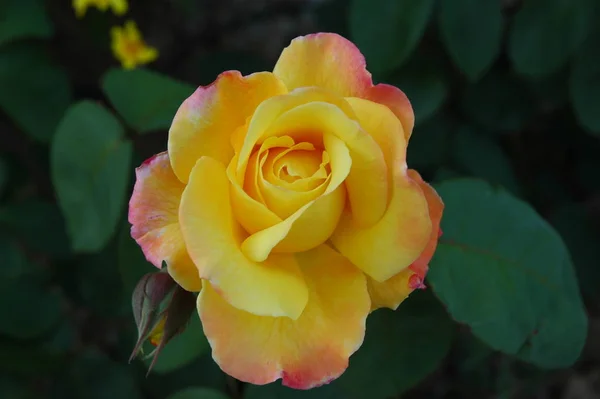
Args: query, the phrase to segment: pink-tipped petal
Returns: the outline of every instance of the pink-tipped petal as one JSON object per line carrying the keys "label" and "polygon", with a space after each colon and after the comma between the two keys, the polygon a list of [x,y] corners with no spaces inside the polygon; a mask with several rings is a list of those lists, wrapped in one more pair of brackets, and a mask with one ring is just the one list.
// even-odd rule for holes
{"label": "pink-tipped petal", "polygon": [[136,169],[136,181],[129,205],[129,221],[132,225],[131,234],[141,248],[148,261],[160,269],[164,260],[167,264],[169,272],[178,284],[190,291],[200,291],[201,283],[197,269],[189,257],[181,234],[178,217],[180,199],[185,186],[178,180],[171,168],[168,154],[164,152],[147,159],[141,166]]}

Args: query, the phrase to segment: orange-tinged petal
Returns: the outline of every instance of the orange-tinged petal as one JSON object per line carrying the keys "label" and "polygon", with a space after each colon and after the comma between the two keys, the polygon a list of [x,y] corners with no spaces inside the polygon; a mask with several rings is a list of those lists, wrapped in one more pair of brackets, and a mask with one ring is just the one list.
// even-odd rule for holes
{"label": "orange-tinged petal", "polygon": [[179,213],[182,233],[190,256],[198,268],[200,277],[208,280],[224,299],[234,307],[257,315],[268,316],[286,316],[292,319],[297,319],[305,308],[308,298],[308,290],[296,261],[292,255],[273,254],[267,261],[260,263],[249,260],[240,250],[241,243],[248,236],[234,218],[229,200],[230,185],[223,164],[209,157],[202,157],[195,165],[190,175],[188,184],[183,193]]}
{"label": "orange-tinged petal", "polygon": [[428,264],[434,254],[437,244],[440,230],[439,228],[444,206],[440,198],[434,189],[422,180],[421,176],[415,170],[409,170],[408,174],[421,188],[426,197],[432,222],[432,229],[428,244],[418,258],[411,264],[409,268],[403,270],[389,279],[383,282],[378,282],[367,276],[367,282],[373,310],[383,307],[387,307],[395,310],[400,304],[415,289],[424,288],[423,282],[428,269]]}
{"label": "orange-tinged petal", "polygon": [[397,87],[386,84],[379,84],[369,88],[363,98],[368,100],[385,105],[392,111],[402,124],[404,135],[407,141],[411,136],[415,121],[414,113],[410,102],[406,95],[399,89]]}
{"label": "orange-tinged petal", "polygon": [[364,275],[346,259],[327,246],[323,245],[309,251],[296,255],[309,288],[309,300],[301,316],[296,321],[288,318],[260,317],[234,308],[226,303],[209,285],[199,294],[198,307],[204,331],[212,347],[213,358],[225,372],[240,380],[255,384],[266,384],[281,378],[283,385],[299,389],[307,389],[324,384],[340,376],[347,367],[349,356],[357,350],[364,338],[365,322],[370,306]]}
{"label": "orange-tinged petal", "polygon": [[179,205],[184,186],[177,178],[172,171],[167,152],[162,152],[145,161],[141,166],[136,169],[136,181],[129,205],[129,221],[132,225],[131,234],[140,246],[148,261],[160,269],[164,260],[167,264],[169,272],[175,281],[185,289],[191,291],[200,291],[201,283],[197,269],[189,257],[181,233],[178,218]]}
{"label": "orange-tinged petal", "polygon": [[345,212],[342,216],[339,224],[331,239],[336,248],[353,263],[376,281],[384,281],[401,271],[415,261],[424,249],[431,233],[432,226],[425,197],[418,184],[412,181],[406,174],[400,171],[395,174],[391,200],[384,216],[373,226],[366,228],[357,227],[353,222],[350,212]]}
{"label": "orange-tinged petal", "polygon": [[432,227],[426,198],[418,184],[407,175],[404,152],[405,142],[400,121],[392,115],[391,111],[370,101],[357,99],[348,99],[362,125],[385,151],[384,156],[392,167],[391,186],[391,198],[384,216],[374,225],[363,229],[353,221],[350,211],[346,211],[342,216],[339,224],[331,239],[338,250],[368,275],[378,282],[382,282],[402,271],[417,259],[426,246],[432,231]]}
{"label": "orange-tinged petal", "polygon": [[441,198],[437,193],[434,188],[424,181],[418,172],[412,169],[408,171],[409,177],[419,185],[423,192],[427,200],[429,210],[429,214],[432,222],[432,230],[426,247],[417,260],[414,261],[410,268],[422,282],[428,270],[428,265],[436,250],[439,237],[441,234],[440,225],[444,209],[444,204]]}
{"label": "orange-tinged petal", "polygon": [[362,128],[371,136],[381,149],[386,163],[389,167],[389,175],[390,181],[393,174],[393,168],[400,169],[406,168],[406,154],[407,142],[403,130],[403,126],[390,109],[383,105],[371,101],[358,98],[346,98],[347,102],[351,105]]}
{"label": "orange-tinged petal", "polygon": [[286,87],[272,73],[264,72],[243,76],[237,71],[228,71],[221,73],[211,85],[199,88],[187,99],[183,102],[175,116],[169,132],[168,149],[174,171],[178,178],[184,183],[188,182],[189,175],[197,160],[203,156],[209,156],[227,165],[233,155],[232,136],[240,126],[243,126],[259,104],[269,97],[286,93]]}
{"label": "orange-tinged petal", "polygon": [[387,307],[394,310],[397,309],[401,302],[403,302],[416,287],[411,284],[411,278],[415,273],[409,268],[403,270],[389,279],[383,282],[379,282],[367,276],[367,285],[371,301],[371,311],[384,307]]}
{"label": "orange-tinged petal", "polygon": [[361,97],[372,85],[371,74],[367,71],[364,57],[359,50],[353,43],[341,36],[333,33],[317,33],[294,39],[282,52],[273,72],[283,81],[289,90],[302,87],[317,86],[334,92],[341,96],[348,97],[354,96]]}
{"label": "orange-tinged petal", "polygon": [[[381,149],[373,137],[364,131],[356,121],[348,118],[347,114],[335,105],[327,102],[316,101],[298,106],[284,113],[272,123],[268,130],[264,133],[263,137],[278,136],[286,133],[293,137],[295,132],[313,131],[334,136],[341,140],[349,149],[352,162],[352,167],[346,181],[346,187],[353,218],[356,224],[362,226],[372,225],[380,219],[385,211],[388,199],[387,166]],[[332,174],[336,169],[332,167]]]}

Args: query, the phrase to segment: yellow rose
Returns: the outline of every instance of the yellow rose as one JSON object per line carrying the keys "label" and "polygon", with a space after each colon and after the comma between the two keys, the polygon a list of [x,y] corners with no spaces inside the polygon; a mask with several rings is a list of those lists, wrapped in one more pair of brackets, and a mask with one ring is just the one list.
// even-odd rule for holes
{"label": "yellow rose", "polygon": [[406,165],[406,147],[415,121],[411,105],[400,89],[384,84],[373,85],[362,55],[352,43],[336,34],[322,33],[296,38],[282,53],[273,71],[242,76],[236,71],[223,72],[211,85],[198,88],[180,107],[169,130],[168,151],[152,157],[136,170],[137,180],[130,203],[129,219],[134,236],[150,262],[159,268],[164,260],[172,277],[187,291],[200,291],[196,305],[215,360],[225,372],[242,381],[264,385],[282,377],[284,386],[305,389],[324,384],[340,376],[347,366],[349,357],[362,345],[368,313],[380,307],[396,308],[413,289],[422,287],[428,263],[436,247],[443,204],[437,193]]}

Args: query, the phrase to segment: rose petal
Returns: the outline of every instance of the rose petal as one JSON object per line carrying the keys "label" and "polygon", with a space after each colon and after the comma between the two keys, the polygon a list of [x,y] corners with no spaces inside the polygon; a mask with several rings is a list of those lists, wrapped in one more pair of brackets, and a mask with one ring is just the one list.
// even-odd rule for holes
{"label": "rose petal", "polygon": [[251,197],[245,190],[237,177],[235,169],[237,164],[237,156],[236,154],[228,166],[226,171],[230,184],[230,199],[235,220],[250,234],[260,231],[275,225],[283,221],[273,211],[269,210],[265,204]]}
{"label": "rose petal", "polygon": [[318,33],[296,38],[283,50],[275,67],[273,73],[283,81],[289,90],[304,87],[314,86],[326,89],[344,97],[356,96],[360,98],[372,85],[371,74],[367,71],[364,57],[359,50],[353,43],[341,36],[333,33]]}
{"label": "rose petal", "polygon": [[416,260],[424,249],[429,239],[432,229],[426,198],[419,186],[407,176],[404,150],[406,146],[401,123],[388,108],[366,100],[348,99],[354,110],[362,126],[384,150],[384,157],[393,168],[391,178],[392,183],[391,198],[384,216],[373,226],[364,229],[354,223],[351,212],[347,210],[341,217],[339,225],[332,237],[332,242],[341,253],[372,278],[380,282],[385,281],[403,270]]}
{"label": "rose petal", "polygon": [[299,252],[311,249],[327,241],[336,228],[345,205],[346,189],[342,184],[348,177],[351,170],[352,162],[348,149],[342,141],[332,134],[326,133],[324,137],[324,146],[330,157],[332,172],[329,179],[329,184],[321,197],[304,205],[288,218],[273,226],[253,234],[245,240],[242,246],[242,252],[251,259],[260,262],[266,259],[271,252]]}
{"label": "rose petal", "polygon": [[[354,221],[357,225],[364,226],[372,225],[380,219],[384,212],[388,201],[388,191],[387,168],[381,149],[374,139],[343,111],[335,105],[327,102],[314,101],[296,107],[284,113],[272,123],[261,139],[286,134],[293,137],[297,134],[301,135],[307,132],[319,132],[323,134],[329,133],[342,141],[348,147],[352,161],[352,167],[346,181],[346,187]],[[332,166],[332,174],[336,171]]]}
{"label": "rose petal", "polygon": [[184,186],[173,173],[167,152],[162,152],[145,161],[141,166],[136,169],[136,181],[130,202],[128,219],[132,225],[131,234],[140,246],[148,261],[160,269],[164,260],[167,264],[169,273],[178,284],[189,291],[199,291],[201,287],[201,282],[198,271],[188,255],[181,233],[178,218],[179,205]]}
{"label": "rose petal", "polygon": [[367,100],[358,98],[345,98],[354,111],[357,119],[364,131],[368,133],[378,145],[381,148],[386,164],[390,166],[389,175],[390,182],[393,175],[393,168],[402,170],[406,168],[406,158],[407,142],[404,137],[404,133],[402,125],[389,108],[384,105]]}
{"label": "rose petal", "polygon": [[[274,163],[278,161],[280,156],[288,154],[292,157],[294,153],[299,153],[298,149],[312,147],[312,144],[306,143],[293,144],[289,149],[280,148],[271,150],[259,170],[255,171],[258,175],[258,184],[261,194],[265,201],[266,206],[284,220],[306,204],[314,200],[324,193],[327,188],[327,179],[321,179],[323,184],[320,185],[311,190],[300,191],[292,190],[282,186],[280,179],[274,176],[273,169],[275,168]],[[267,140],[261,146],[261,151],[270,147],[271,140]],[[246,177],[252,172],[248,170]],[[274,137],[270,139],[282,139]]]}
{"label": "rose petal", "polygon": [[433,188],[423,181],[420,175],[415,170],[409,170],[408,174],[421,188],[427,200],[430,215],[432,222],[432,229],[428,244],[418,258],[411,264],[409,268],[403,270],[389,279],[383,282],[378,282],[369,277],[367,279],[368,288],[371,299],[371,309],[374,310],[382,307],[386,307],[395,310],[400,304],[414,289],[423,287],[423,282],[428,269],[428,264],[433,256],[437,245],[439,233],[439,228],[444,206],[439,196]]}
{"label": "rose petal", "polygon": [[367,285],[371,301],[371,311],[384,307],[396,310],[402,301],[403,302],[415,288],[411,286],[410,281],[415,274],[410,268],[406,268],[399,273],[395,275],[383,282],[378,282],[370,277],[367,276]]}
{"label": "rose petal", "polygon": [[[300,89],[286,95],[277,96],[264,101],[256,110],[249,124],[245,137],[235,137],[233,141],[238,141],[239,152],[234,157],[227,169],[227,173],[232,185],[231,201],[236,220],[251,234],[272,226],[282,221],[275,213],[268,209],[266,205],[253,198],[245,192],[243,188],[246,172],[246,168],[255,146],[262,144],[268,138],[261,139],[266,129],[283,113],[299,105],[314,101],[325,101],[334,104],[350,117],[354,116],[352,109],[343,98],[319,88]],[[297,142],[308,141],[306,135],[296,136],[292,138]],[[321,132],[314,132],[317,138],[313,139],[320,142],[322,138]]]}
{"label": "rose petal", "polygon": [[247,132],[240,150],[236,168],[237,175],[240,177],[244,176],[247,163],[256,145],[260,145],[268,137],[288,135],[298,142],[308,141],[314,144],[318,147],[321,142],[322,132],[306,130],[301,127],[295,127],[293,135],[282,132],[278,135],[274,134],[266,135],[266,132],[273,123],[276,120],[283,114],[299,106],[314,102],[320,102],[329,103],[336,106],[340,110],[350,119],[355,119],[354,113],[351,107],[343,98],[321,88],[315,87],[309,87],[295,90],[285,95],[276,96],[265,101],[258,106],[248,126]]}
{"label": "rose petal", "polygon": [[364,276],[349,262],[329,247],[323,245],[310,251],[296,255],[309,288],[309,299],[305,310],[297,320],[286,318],[260,317],[234,308],[228,304],[209,286],[202,290],[198,302],[198,308],[205,333],[212,347],[213,358],[226,373],[240,380],[255,384],[266,384],[281,378],[284,385],[299,389],[306,389],[318,386],[337,378],[347,368],[349,356],[356,351],[363,341],[366,317],[369,311],[369,300]]}
{"label": "rose petal", "polygon": [[242,245],[242,251],[249,258],[258,262],[266,260],[272,252],[287,253],[293,253],[305,251],[315,247],[327,241],[335,229],[344,208],[346,191],[343,186],[339,186],[331,193],[323,196],[316,200],[309,203],[301,208],[287,219],[278,224],[254,234],[247,238]]}
{"label": "rose petal", "polygon": [[207,279],[226,301],[235,307],[257,315],[268,316],[287,316],[295,320],[302,312],[308,299],[308,290],[296,261],[291,255],[272,255],[267,261],[260,263],[253,262],[244,256],[240,249],[242,241],[246,238],[246,234],[233,217],[230,201],[229,183],[224,166],[220,162],[208,157],[202,157],[196,164],[190,175],[189,182],[183,193],[179,213],[181,228],[190,256],[198,268],[201,278]]}
{"label": "rose petal", "polygon": [[203,156],[209,156],[227,165],[233,155],[232,138],[238,128],[244,125],[247,118],[251,116],[258,105],[269,97],[286,93],[286,87],[272,73],[264,72],[252,74],[244,77],[237,71],[228,71],[221,73],[211,85],[199,88],[187,99],[183,102],[175,116],[169,132],[168,149],[174,172],[182,182],[187,183],[190,172],[199,158]]}
{"label": "rose petal", "polygon": [[404,136],[407,142],[411,135],[415,121],[414,113],[410,102],[406,95],[397,87],[386,84],[378,84],[368,89],[363,98],[386,106],[392,111],[402,124]]}
{"label": "rose petal", "polygon": [[427,245],[417,260],[411,264],[410,269],[414,271],[417,276],[423,281],[428,270],[428,265],[435,252],[441,231],[440,225],[444,209],[444,204],[441,198],[437,193],[434,188],[424,181],[417,171],[412,169],[408,171],[409,177],[419,185],[427,200],[429,210],[429,214],[432,222],[432,231]]}
{"label": "rose petal", "polygon": [[330,239],[338,250],[358,267],[371,277],[378,281],[384,281],[401,271],[415,261],[424,249],[431,233],[432,225],[428,211],[426,199],[418,185],[404,174],[398,173],[395,177],[392,192],[392,198],[384,216],[373,226],[362,229],[353,224],[351,212],[345,212],[342,216],[336,230]]}

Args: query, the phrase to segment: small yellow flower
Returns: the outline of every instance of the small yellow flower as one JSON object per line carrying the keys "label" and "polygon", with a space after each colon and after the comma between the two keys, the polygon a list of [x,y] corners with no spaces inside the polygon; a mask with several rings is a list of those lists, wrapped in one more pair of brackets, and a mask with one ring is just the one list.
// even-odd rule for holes
{"label": "small yellow flower", "polygon": [[77,17],[80,18],[84,16],[86,12],[88,7],[93,6],[104,12],[111,6],[113,13],[119,16],[123,15],[127,12],[128,6],[127,0],[73,0],[72,5],[75,11]]}
{"label": "small yellow flower", "polygon": [[142,38],[135,22],[130,20],[126,22],[124,27],[113,27],[111,30],[112,49],[113,53],[125,69],[133,69],[138,65],[146,64],[155,60],[158,56],[158,50],[146,44]]}

